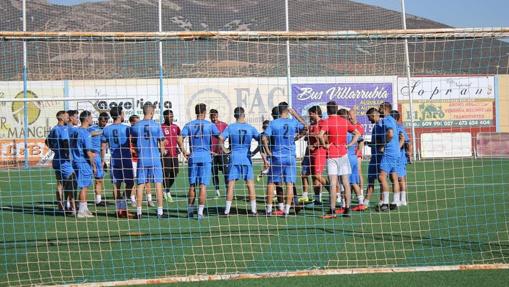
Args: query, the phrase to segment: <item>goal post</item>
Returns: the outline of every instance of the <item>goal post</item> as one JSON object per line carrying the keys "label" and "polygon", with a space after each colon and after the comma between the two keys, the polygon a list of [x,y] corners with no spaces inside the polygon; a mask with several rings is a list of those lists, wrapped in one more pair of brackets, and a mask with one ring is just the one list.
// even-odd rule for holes
{"label": "goal post", "polygon": [[[291,32],[263,31],[231,32],[32,32],[0,31],[0,135],[1,139],[0,188],[0,285],[40,285],[69,284],[114,285],[311,275],[509,268],[507,213],[509,180],[509,148],[506,143],[509,94],[509,27],[501,28],[468,28]],[[223,164],[215,162],[210,174],[218,173],[218,184],[210,180],[204,220],[187,219],[189,182],[188,161],[181,161],[170,190],[174,198],[163,203],[165,218],[157,219],[156,208],[147,206],[148,190],[143,191],[144,218],[140,220],[116,218],[111,195],[111,175],[104,175],[106,206],[94,206],[94,187],[89,190],[89,207],[96,217],[81,219],[59,213],[55,201],[56,180],[51,165],[51,154],[44,142],[59,110],[90,110],[94,118],[116,106],[121,106],[127,115],[141,115],[144,102],[156,104],[155,118],[158,124],[164,110],[172,110],[175,124],[181,128],[196,118],[195,105],[206,103],[208,120],[210,108],[218,111],[220,122],[234,123],[234,108],[241,106],[246,110],[246,121],[261,133],[264,121],[273,119],[272,109],[281,102],[286,102],[309,123],[309,108],[318,106],[326,118],[326,105],[332,99],[341,108],[355,111],[366,142],[376,141],[371,132],[375,124],[366,115],[368,110],[389,102],[397,110],[419,160],[407,165],[406,186],[407,205],[387,212],[377,212],[381,188],[375,178],[374,191],[365,212],[352,212],[352,218],[322,219],[330,206],[329,193],[323,185],[320,196],[314,197],[313,180],[306,171],[306,139],[298,139],[292,159],[296,161],[296,191],[299,198],[307,191],[311,202],[298,201],[292,209],[297,214],[286,217],[262,216],[270,203],[276,211],[281,207],[281,197],[266,203],[267,181],[262,161],[253,161],[258,216],[248,217],[251,207],[247,189],[242,180],[236,182],[231,216],[224,216],[226,187]],[[359,151],[364,199],[369,180],[370,146]],[[31,166],[22,168],[25,144],[29,149]],[[23,41],[27,48],[26,77],[22,77]],[[353,195],[352,206],[359,204],[362,197]],[[22,127],[26,120],[28,124],[27,135]]]}

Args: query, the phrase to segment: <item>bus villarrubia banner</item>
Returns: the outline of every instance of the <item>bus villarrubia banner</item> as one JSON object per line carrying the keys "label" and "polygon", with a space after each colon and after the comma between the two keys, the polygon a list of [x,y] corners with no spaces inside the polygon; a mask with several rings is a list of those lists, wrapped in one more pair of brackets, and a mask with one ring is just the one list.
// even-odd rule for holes
{"label": "bus villarrubia banner", "polygon": [[370,134],[372,129],[372,125],[368,120],[366,114],[367,110],[372,107],[378,108],[381,103],[386,102],[392,103],[396,108],[396,97],[393,91],[396,79],[393,75],[386,77],[350,77],[328,78],[316,78],[314,82],[309,81],[309,78],[301,81],[297,78],[292,85],[292,107],[302,116],[307,117],[307,110],[312,106],[319,105],[326,118],[326,103],[330,101],[335,101],[339,107],[349,109],[354,108],[356,112],[358,121],[363,125],[366,134]]}

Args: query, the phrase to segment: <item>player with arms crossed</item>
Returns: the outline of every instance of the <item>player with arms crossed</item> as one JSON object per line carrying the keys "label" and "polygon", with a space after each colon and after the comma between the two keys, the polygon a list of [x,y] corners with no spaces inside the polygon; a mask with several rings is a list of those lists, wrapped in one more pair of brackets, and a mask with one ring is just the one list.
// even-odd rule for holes
{"label": "player with arms crossed", "polygon": [[[116,215],[120,218],[129,218],[131,215],[127,213],[126,200],[134,185],[134,179],[130,146],[130,127],[123,124],[124,120],[124,113],[121,107],[113,107],[110,111],[111,119],[112,117],[114,123],[104,128],[102,138],[102,153],[105,154],[107,148],[109,147],[111,157],[110,166],[110,173],[113,186],[113,192],[116,203]],[[125,190],[123,194],[121,191],[121,186],[124,182]]]}
{"label": "player with arms crossed", "polygon": [[228,188],[226,202],[225,215],[229,215],[232,202],[235,183],[237,180],[242,179],[245,181],[248,192],[251,208],[251,215],[257,215],[256,200],[254,181],[254,177],[251,156],[251,143],[253,139],[259,141],[260,135],[258,131],[251,125],[245,122],[245,112],[243,107],[236,107],[234,110],[234,117],[237,121],[229,126],[220,134],[219,141],[222,145],[225,140],[229,139],[231,152],[228,179]]}
{"label": "player with arms crossed", "polygon": [[94,159],[97,170],[95,176],[95,202],[96,206],[106,206],[105,201],[102,201],[102,194],[104,187],[104,163],[105,153],[102,153],[102,134],[103,130],[107,123],[109,119],[109,115],[105,112],[101,112],[98,118],[98,124],[89,127],[89,131],[92,136],[92,140],[93,152],[96,154]]}
{"label": "player with arms crossed", "polygon": [[164,122],[161,126],[165,137],[165,144],[166,154],[163,158],[164,186],[165,187],[164,194],[164,198],[169,202],[173,202],[173,199],[171,195],[170,189],[173,185],[179,172],[179,164],[178,157],[179,151],[178,147],[177,140],[181,132],[179,126],[173,122],[174,116],[172,110],[165,110],[163,113],[164,118]]}
{"label": "player with arms crossed", "polygon": [[[204,211],[206,200],[206,188],[210,181],[212,160],[211,153],[211,149],[212,137],[219,137],[219,131],[215,125],[209,121],[205,120],[206,114],[206,104],[200,103],[195,106],[195,112],[197,119],[186,124],[182,130],[181,136],[177,139],[179,147],[185,156],[189,158],[188,163],[189,184],[190,184],[188,196],[188,217],[191,218],[194,216],[194,206],[197,186],[199,189],[199,197],[198,220],[204,219]],[[190,156],[186,151],[183,142],[185,137],[189,137],[189,141],[191,153]]]}
{"label": "player with arms crossed", "polygon": [[397,168],[398,180],[400,188],[400,197],[399,206],[407,206],[407,200],[406,189],[407,185],[406,178],[407,172],[406,167],[409,162],[410,156],[412,153],[412,145],[410,142],[409,137],[404,126],[402,122],[400,113],[396,110],[391,111],[391,116],[397,121],[397,125],[399,130],[400,139],[400,156]]}
{"label": "player with arms crossed", "polygon": [[[347,120],[337,115],[338,107],[334,101],[329,101],[327,105],[328,118],[324,120],[320,126],[320,133],[319,135],[320,143],[325,146],[327,150],[327,169],[329,177],[330,187],[330,212],[323,218],[334,218],[337,213],[342,214],[346,217],[350,216],[349,212],[351,197],[351,193],[349,177],[352,172],[347,152],[347,147],[356,143],[360,135],[356,128]],[[336,211],[336,201],[339,189],[339,181],[342,184],[345,192],[345,208]],[[350,143],[347,143],[347,132],[353,133],[353,137]],[[328,143],[326,145],[325,136],[327,136]]]}
{"label": "player with arms crossed", "polygon": [[[219,171],[223,172],[224,180],[224,184],[226,188],[228,181],[228,171],[229,161],[228,154],[225,154],[221,145],[216,137],[212,137],[212,153],[213,157],[212,168],[212,175],[213,183],[215,187],[216,197],[218,198],[220,197],[219,178]],[[217,128],[220,134],[229,126],[225,123],[219,120],[219,114],[217,110],[211,108],[210,113],[210,120]]]}
{"label": "player with arms crossed", "polygon": [[92,122],[92,114],[88,111],[82,111],[79,117],[81,124],[80,128],[74,128],[70,133],[70,145],[72,156],[73,169],[75,170],[77,179],[77,187],[79,190],[79,207],[77,217],[80,218],[94,217],[92,213],[89,210],[87,204],[87,197],[88,189],[92,184],[92,178],[96,173],[95,152],[92,143],[92,136],[88,130]]}
{"label": "player with arms crossed", "polygon": [[73,199],[75,190],[75,176],[71,161],[69,147],[69,133],[67,124],[69,120],[68,114],[64,111],[60,111],[55,115],[58,121],[57,125],[52,128],[46,140],[46,145],[55,153],[52,162],[52,166],[55,172],[57,183],[56,199],[59,210],[65,211],[64,202],[63,204],[64,197],[74,205],[70,208],[75,214],[75,208]]}
{"label": "player with arms crossed", "polygon": [[[272,198],[276,184],[286,185],[286,192],[287,198],[283,214],[277,213],[273,215],[283,215],[288,216],[294,196],[295,196],[293,187],[296,180],[296,175],[295,138],[298,133],[305,129],[305,123],[301,117],[294,111],[290,108],[286,102],[282,102],[278,104],[279,114],[279,118],[271,122],[265,132],[264,139],[265,143],[273,139],[273,145],[268,153],[271,159],[270,163],[271,165],[269,173],[268,180],[266,204],[266,213],[268,216],[272,215]],[[289,119],[290,114],[297,119]]]}
{"label": "player with arms crossed", "polygon": [[[381,104],[379,109],[383,117],[382,124],[384,129],[385,141],[384,151],[381,159],[380,166],[379,180],[382,188],[382,205],[378,205],[377,211],[384,211],[397,209],[400,199],[397,168],[400,156],[400,142],[399,129],[396,120],[389,114],[392,110],[392,105],[387,102]],[[390,205],[389,203],[389,186],[387,180],[387,176],[389,176],[392,183],[394,196],[393,201]]]}
{"label": "player with arms crossed", "polygon": [[136,218],[141,220],[142,214],[142,206],[143,192],[147,184],[155,183],[157,203],[157,217],[160,218],[163,216],[163,174],[161,160],[161,155],[165,155],[164,142],[164,136],[160,125],[153,120],[155,109],[151,102],[146,102],[143,106],[143,110],[144,118],[131,127],[132,140],[138,156],[137,176],[136,180],[137,184],[137,193],[136,197],[137,203],[137,209]]}

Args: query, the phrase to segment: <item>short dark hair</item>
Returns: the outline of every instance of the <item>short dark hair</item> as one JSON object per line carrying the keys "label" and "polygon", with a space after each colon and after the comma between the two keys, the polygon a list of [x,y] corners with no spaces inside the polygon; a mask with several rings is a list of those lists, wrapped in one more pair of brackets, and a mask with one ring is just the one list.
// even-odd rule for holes
{"label": "short dark hair", "polygon": [[311,107],[308,110],[308,114],[312,113],[317,114],[321,119],[322,115],[322,111],[320,106],[316,105]]}
{"label": "short dark hair", "polygon": [[215,109],[210,109],[209,114],[218,114],[218,111]]}
{"label": "short dark hair", "polygon": [[271,113],[272,117],[275,119],[279,118],[279,110],[278,106],[274,107],[273,106]]}
{"label": "short dark hair", "polygon": [[290,105],[286,102],[281,102],[278,104],[278,108],[279,114],[280,115],[284,112],[288,110],[289,106]]}
{"label": "short dark hair", "polygon": [[68,110],[67,112],[69,116],[70,117],[71,117],[75,116],[79,114],[78,110]]}
{"label": "short dark hair", "polygon": [[137,115],[131,115],[129,118],[129,122],[131,123],[136,119],[140,117]]}
{"label": "short dark hair", "polygon": [[234,117],[235,119],[239,119],[241,117],[245,115],[245,111],[243,107],[236,107],[234,110]]}
{"label": "short dark hair", "polygon": [[206,105],[204,103],[200,103],[195,106],[195,114],[197,115],[201,114],[206,113]]}
{"label": "short dark hair", "polygon": [[155,108],[153,104],[151,103],[153,102],[148,101],[144,103],[143,108],[143,114],[146,115],[151,111],[153,111]]}
{"label": "short dark hair", "polygon": [[168,109],[163,112],[163,116],[166,116],[170,114],[173,114],[173,111]]}
{"label": "short dark hair", "polygon": [[368,109],[366,113],[366,115],[377,114],[377,113],[380,114],[380,112],[377,108],[371,107],[373,108]]}
{"label": "short dark hair", "polygon": [[336,115],[337,113],[338,108],[336,102],[334,101],[330,101],[326,103],[327,109],[327,114],[330,115]]}
{"label": "short dark hair", "polygon": [[90,116],[91,116],[91,112],[87,110],[85,110],[81,112],[79,116],[80,121],[83,122]]}
{"label": "short dark hair", "polygon": [[396,110],[391,110],[390,115],[397,121],[401,120],[400,119],[400,113]]}
{"label": "short dark hair", "polygon": [[61,110],[56,113],[56,118],[58,119],[62,118],[60,117],[66,113],[64,110]]}
{"label": "short dark hair", "polygon": [[122,113],[123,108],[119,106],[117,106],[115,107],[111,108],[110,112],[111,118],[112,118],[114,122],[115,121],[119,118]]}
{"label": "short dark hair", "polygon": [[101,112],[99,115],[98,119],[99,121],[104,120],[108,121],[110,117],[108,113],[106,112]]}
{"label": "short dark hair", "polygon": [[392,104],[388,102],[384,102],[379,106],[382,107],[385,109],[393,110],[392,109]]}
{"label": "short dark hair", "polygon": [[341,116],[345,118],[348,118],[348,110],[343,108],[342,108],[337,111],[337,115]]}

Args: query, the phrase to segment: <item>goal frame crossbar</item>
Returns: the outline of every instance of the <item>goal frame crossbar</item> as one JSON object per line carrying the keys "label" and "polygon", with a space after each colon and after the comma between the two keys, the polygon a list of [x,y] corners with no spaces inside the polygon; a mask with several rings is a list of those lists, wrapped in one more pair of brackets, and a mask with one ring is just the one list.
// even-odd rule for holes
{"label": "goal frame crossbar", "polygon": [[451,28],[429,29],[403,29],[381,30],[356,30],[334,31],[306,31],[298,32],[292,31],[288,32],[282,31],[196,31],[174,32],[78,32],[74,31],[64,32],[31,32],[9,31],[0,31],[0,40],[6,41],[11,40],[25,40],[25,41],[49,39],[56,40],[66,40],[83,41],[89,39],[99,39],[102,41],[130,41],[143,40],[147,41],[151,40],[155,41],[166,40],[199,40],[203,39],[230,40],[269,40],[274,39],[297,40],[315,40],[364,39],[423,39],[430,38],[434,39],[455,38],[459,39],[485,37],[509,37],[509,27],[502,27],[498,28]]}

